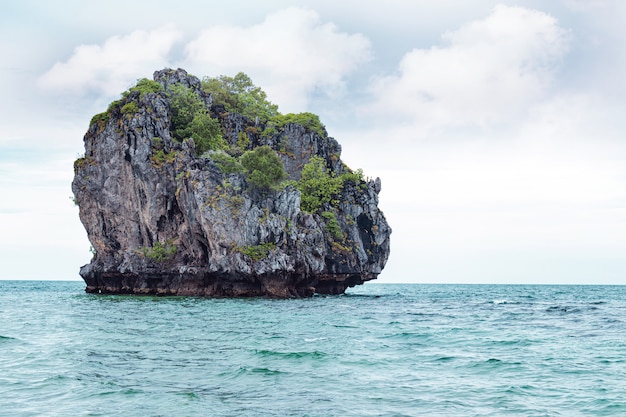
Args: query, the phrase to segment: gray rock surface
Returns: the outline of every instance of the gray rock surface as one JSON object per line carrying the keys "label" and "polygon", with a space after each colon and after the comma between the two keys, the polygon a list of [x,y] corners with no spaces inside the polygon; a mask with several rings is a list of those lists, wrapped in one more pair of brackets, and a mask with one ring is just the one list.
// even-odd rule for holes
{"label": "gray rock surface", "polygon": [[[346,182],[336,204],[323,206],[323,210],[334,212],[344,238],[338,239],[329,233],[326,219],[319,214],[306,213],[300,209],[300,192],[292,184],[278,191],[259,192],[248,185],[243,174],[224,175],[211,158],[211,154],[196,156],[192,139],[179,142],[171,137],[170,104],[166,92],[143,94],[131,91],[103,117],[94,118],[84,138],[85,156],[75,162],[75,176],[72,187],[88,237],[94,249],[94,258],[79,271],[87,285],[86,292],[169,295],[302,297],[314,294],[341,294],[347,288],[375,278],[382,271],[390,252],[390,228],[378,207],[379,179],[359,182]],[[214,107],[211,95],[202,91],[200,81],[181,69],[156,71],[153,78],[165,87],[180,83],[196,91],[213,116],[219,119],[228,141],[233,145],[242,131],[249,139],[249,148],[268,144],[279,154],[290,179],[299,180],[303,165],[314,155],[324,158],[330,171],[339,174],[347,169],[339,158],[341,147],[334,139],[308,130],[298,124],[289,124],[271,137],[263,137],[256,133],[262,129],[258,122],[237,114],[228,114]],[[123,112],[121,107],[130,102],[137,103],[136,112]],[[158,151],[166,160],[154,159]]]}

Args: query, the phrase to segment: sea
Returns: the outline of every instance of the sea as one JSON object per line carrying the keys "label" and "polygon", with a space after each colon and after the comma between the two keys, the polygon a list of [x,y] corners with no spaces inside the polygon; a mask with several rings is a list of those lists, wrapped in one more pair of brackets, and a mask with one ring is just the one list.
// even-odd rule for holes
{"label": "sea", "polygon": [[350,290],[344,295],[282,300],[95,295],[85,293],[82,281],[0,281],[0,416],[543,416],[626,416],[626,286],[475,285],[367,284]]}

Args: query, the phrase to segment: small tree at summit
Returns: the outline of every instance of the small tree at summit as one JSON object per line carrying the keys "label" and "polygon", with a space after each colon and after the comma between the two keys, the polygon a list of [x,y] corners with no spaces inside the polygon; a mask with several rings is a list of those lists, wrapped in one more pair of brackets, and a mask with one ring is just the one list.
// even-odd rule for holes
{"label": "small tree at summit", "polygon": [[172,128],[171,126],[172,135],[176,140],[181,141],[190,137],[194,139],[194,143],[196,147],[196,153],[199,155],[209,150],[227,149],[227,144],[222,135],[222,129],[218,120],[210,117],[208,111],[200,100],[195,92],[180,84],[177,84],[170,87],[169,92],[170,96],[171,118]]}
{"label": "small tree at summit", "polygon": [[252,119],[258,117],[261,122],[265,122],[269,119],[279,114],[278,110],[278,106],[269,101],[265,92],[259,87],[255,86],[249,76],[241,72],[232,77],[222,75],[214,78],[209,77],[205,77],[202,82],[203,89],[213,95],[214,103],[223,105],[227,111],[239,113]]}

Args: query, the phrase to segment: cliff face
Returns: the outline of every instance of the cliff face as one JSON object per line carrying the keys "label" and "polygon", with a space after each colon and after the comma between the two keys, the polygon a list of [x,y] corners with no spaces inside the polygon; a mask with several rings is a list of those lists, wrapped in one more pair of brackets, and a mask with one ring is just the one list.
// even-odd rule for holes
{"label": "cliff face", "polygon": [[[339,160],[340,146],[334,139],[294,123],[289,123],[266,135],[258,134],[265,128],[261,123],[214,105],[212,96],[203,90],[198,79],[181,70],[156,71],[153,78],[164,87],[162,91],[144,93],[132,90],[102,114],[94,118],[84,138],[85,156],[75,162],[75,176],[72,187],[88,237],[94,249],[94,258],[79,271],[87,285],[86,292],[176,295],[297,297],[315,293],[340,294],[347,288],[376,278],[383,268],[389,255],[390,228],[378,206],[379,180],[365,180],[354,175],[345,181],[330,201],[310,213],[301,209],[302,192],[298,189],[303,167],[316,156],[323,159],[327,173],[333,177],[352,172]],[[238,146],[250,150],[267,144],[280,158],[291,184],[279,187],[253,188],[244,172],[230,173],[217,163],[217,153],[207,152],[198,157],[193,139],[175,140],[172,131],[172,105],[168,91],[177,83],[194,92],[213,118],[219,120],[224,137],[231,147]]]}

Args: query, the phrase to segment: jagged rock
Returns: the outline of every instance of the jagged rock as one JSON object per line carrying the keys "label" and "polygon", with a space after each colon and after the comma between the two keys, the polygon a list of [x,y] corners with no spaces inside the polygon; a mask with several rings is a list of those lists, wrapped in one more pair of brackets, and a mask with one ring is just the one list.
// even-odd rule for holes
{"label": "jagged rock", "polygon": [[263,127],[258,122],[215,106],[211,95],[203,91],[199,80],[182,70],[165,69],[154,73],[154,79],[166,90],[147,94],[131,91],[105,113],[95,116],[85,136],[85,156],[75,161],[75,176],[72,186],[80,211],[80,216],[94,250],[94,258],[79,271],[87,285],[86,292],[171,295],[303,297],[316,293],[340,294],[347,288],[376,278],[388,259],[390,228],[378,206],[379,180],[346,181],[334,205],[326,204],[322,210],[334,213],[341,232],[339,236],[329,231],[328,221],[320,212],[313,214],[300,210],[301,192],[292,185],[276,190],[259,191],[250,186],[242,173],[224,174],[214,161],[211,153],[198,156],[192,139],[180,142],[171,137],[171,109],[167,89],[178,83],[196,92],[213,117],[220,121],[227,141],[234,146],[241,134],[246,135],[249,149],[267,144],[279,154],[289,179],[299,181],[302,167],[314,156],[323,158],[329,171],[338,176],[347,169],[340,159],[341,146],[333,139],[292,123],[270,136],[259,135]]}

